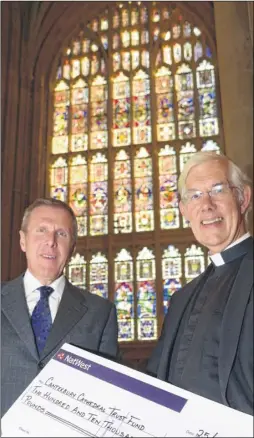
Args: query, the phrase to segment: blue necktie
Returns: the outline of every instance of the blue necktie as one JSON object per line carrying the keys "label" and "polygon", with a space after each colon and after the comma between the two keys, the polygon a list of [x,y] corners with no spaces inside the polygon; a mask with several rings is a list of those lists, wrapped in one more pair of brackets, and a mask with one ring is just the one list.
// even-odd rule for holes
{"label": "blue necktie", "polygon": [[54,288],[47,286],[41,286],[36,290],[40,291],[40,298],[33,311],[31,318],[31,322],[34,334],[37,347],[39,354],[42,352],[45,346],[47,338],[51,329],[52,325],[52,321],[51,314],[49,306],[49,295],[53,292]]}

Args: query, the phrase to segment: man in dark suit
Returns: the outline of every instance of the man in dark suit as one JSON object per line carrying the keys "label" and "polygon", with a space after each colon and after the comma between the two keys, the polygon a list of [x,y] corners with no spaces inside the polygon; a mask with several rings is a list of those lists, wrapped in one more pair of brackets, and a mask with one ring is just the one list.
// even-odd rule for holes
{"label": "man in dark suit", "polygon": [[165,318],[160,338],[148,363],[147,372],[170,383],[235,409],[253,415],[253,238],[246,231],[246,215],[250,207],[251,191],[249,180],[239,168],[227,157],[210,152],[197,152],[186,164],[178,182],[181,212],[189,222],[197,241],[208,248],[211,262],[205,272],[174,294],[170,301],[168,313]]}
{"label": "man in dark suit", "polygon": [[20,234],[20,241],[21,249],[25,252],[27,260],[27,271],[19,277],[5,284],[2,288],[2,307],[1,356],[2,360],[1,373],[2,380],[1,393],[2,416],[61,346],[65,342],[114,358],[118,356],[118,346],[117,342],[118,332],[115,306],[110,301],[73,286],[63,275],[63,271],[73,252],[77,236],[77,223],[74,213],[68,205],[58,200],[52,199],[38,199],[26,209],[23,219]]}

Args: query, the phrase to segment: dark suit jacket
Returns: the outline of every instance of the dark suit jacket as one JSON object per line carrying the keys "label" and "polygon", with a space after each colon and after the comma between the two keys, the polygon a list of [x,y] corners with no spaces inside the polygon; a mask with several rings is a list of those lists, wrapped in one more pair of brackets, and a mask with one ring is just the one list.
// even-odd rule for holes
{"label": "dark suit jacket", "polygon": [[1,376],[2,380],[1,393],[2,416],[55,353],[65,342],[74,344],[79,347],[91,351],[98,352],[114,358],[118,355],[118,345],[117,341],[118,333],[116,311],[115,306],[110,301],[73,286],[67,279],[60,305],[44,350],[40,357],[37,351],[24,292],[23,275],[7,283],[2,288],[2,311],[1,322],[2,326],[1,335],[1,363]]}
{"label": "dark suit jacket", "polygon": [[[253,415],[253,248],[244,257],[242,261],[223,315],[218,363],[219,381],[222,398],[224,404],[246,412]],[[148,373],[161,379],[167,381],[168,377],[169,363],[172,352],[173,346],[179,326],[185,310],[197,286],[200,287],[202,282],[205,282],[206,275],[211,268],[210,264],[206,271],[173,295],[170,301],[169,309],[164,321],[161,335],[151,357],[148,362],[147,371]],[[239,370],[235,368],[236,356],[241,366],[240,372],[245,375],[241,377],[245,385],[239,384],[235,385],[234,379],[237,380],[237,374]],[[227,399],[230,392],[230,396],[231,400]]]}

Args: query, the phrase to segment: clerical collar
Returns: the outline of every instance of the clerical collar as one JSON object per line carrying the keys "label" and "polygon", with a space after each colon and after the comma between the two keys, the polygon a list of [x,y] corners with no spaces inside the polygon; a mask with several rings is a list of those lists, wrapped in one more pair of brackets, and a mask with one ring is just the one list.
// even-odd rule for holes
{"label": "clerical collar", "polygon": [[227,247],[227,248],[220,253],[218,253],[209,256],[211,260],[215,266],[220,266],[226,263],[228,263],[246,254],[253,244],[253,240],[250,235],[250,233],[245,233],[242,237],[238,239]]}

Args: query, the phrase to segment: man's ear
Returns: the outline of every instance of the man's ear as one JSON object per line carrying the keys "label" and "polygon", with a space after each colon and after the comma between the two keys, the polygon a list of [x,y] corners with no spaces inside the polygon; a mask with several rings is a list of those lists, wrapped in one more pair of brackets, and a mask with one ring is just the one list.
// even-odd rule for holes
{"label": "man's ear", "polygon": [[20,230],[19,232],[20,236],[20,246],[22,251],[25,252],[26,252],[26,242],[25,235],[24,231]]}
{"label": "man's ear", "polygon": [[252,192],[251,191],[251,187],[247,185],[244,187],[243,194],[243,200],[241,204],[241,212],[243,215],[249,206],[251,201],[251,196]]}

